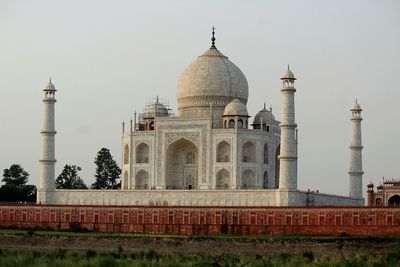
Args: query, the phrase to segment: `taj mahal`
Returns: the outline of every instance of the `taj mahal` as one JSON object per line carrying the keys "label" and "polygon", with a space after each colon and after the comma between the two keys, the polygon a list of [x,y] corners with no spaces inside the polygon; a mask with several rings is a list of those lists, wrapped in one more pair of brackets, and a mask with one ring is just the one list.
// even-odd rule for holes
{"label": "taj mahal", "polygon": [[158,97],[144,108],[143,112],[136,113],[128,125],[123,125],[122,141],[121,190],[71,190],[55,188],[55,166],[56,162],[55,147],[55,97],[56,89],[51,80],[44,90],[44,122],[41,134],[42,140],[40,164],[40,181],[37,200],[38,204],[93,205],[225,206],[308,206],[341,205],[353,206],[364,205],[362,179],[361,107],[356,101],[351,110],[352,136],[350,147],[349,196],[342,196],[302,190],[297,187],[297,165],[298,149],[297,126],[295,118],[295,76],[288,66],[281,78],[281,105],[280,122],[275,117],[271,108],[264,107],[253,117],[249,115],[247,108],[249,89],[247,80],[242,71],[221,52],[217,49],[214,28],[210,47],[185,69],[178,79],[176,89],[177,107],[177,115],[162,101]]}

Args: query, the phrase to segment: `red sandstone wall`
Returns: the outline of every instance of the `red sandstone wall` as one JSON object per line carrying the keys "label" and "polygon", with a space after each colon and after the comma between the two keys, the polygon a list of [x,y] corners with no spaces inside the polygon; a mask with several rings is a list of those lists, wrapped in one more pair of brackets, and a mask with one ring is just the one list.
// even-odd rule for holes
{"label": "red sandstone wall", "polygon": [[206,235],[222,233],[241,234],[286,234],[301,233],[318,235],[346,233],[352,235],[400,235],[400,208],[392,207],[201,207],[143,206],[53,206],[35,205],[31,206],[21,205],[0,205],[0,227],[68,229],[86,228],[90,230],[105,232],[122,232],[176,234],[201,234]]}

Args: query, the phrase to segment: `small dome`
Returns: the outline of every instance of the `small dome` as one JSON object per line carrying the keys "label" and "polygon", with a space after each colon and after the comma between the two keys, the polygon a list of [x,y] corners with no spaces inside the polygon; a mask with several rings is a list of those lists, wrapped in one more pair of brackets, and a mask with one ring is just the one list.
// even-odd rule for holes
{"label": "small dome", "polygon": [[167,108],[157,100],[159,99],[157,98],[156,102],[155,102],[148,106],[144,114],[144,118],[164,117],[170,116]]}
{"label": "small dome", "polygon": [[44,90],[47,91],[56,91],[55,87],[51,80],[51,77],[49,81],[49,82],[46,86]]}
{"label": "small dome", "polygon": [[368,187],[374,187],[374,183],[373,185],[372,181],[370,181],[367,186]]}
{"label": "small dome", "polygon": [[225,108],[223,115],[226,116],[248,116],[247,108],[245,104],[244,104],[240,101],[241,100],[235,99],[229,103]]}
{"label": "small dome", "polygon": [[356,100],[351,110],[352,111],[362,111],[362,109],[360,105],[358,104],[357,99]]}
{"label": "small dome", "polygon": [[293,73],[290,69],[288,65],[288,68],[284,73],[281,78],[282,79],[290,79],[294,80],[296,79]]}
{"label": "small dome", "polygon": [[274,121],[275,119],[274,115],[272,114],[272,110],[267,110],[264,105],[264,108],[257,113],[254,118],[253,125],[257,125],[261,124],[261,118],[263,122],[263,123],[270,122]]}

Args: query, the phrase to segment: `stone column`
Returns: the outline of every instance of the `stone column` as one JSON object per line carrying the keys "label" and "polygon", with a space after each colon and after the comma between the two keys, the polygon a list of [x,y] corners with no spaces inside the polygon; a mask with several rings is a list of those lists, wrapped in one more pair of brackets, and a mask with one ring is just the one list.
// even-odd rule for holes
{"label": "stone column", "polygon": [[282,83],[281,93],[282,95],[282,108],[280,128],[281,128],[281,136],[280,157],[279,155],[280,164],[279,189],[290,190],[297,190],[297,155],[296,132],[297,125],[295,122],[295,111],[294,94],[296,90],[294,87],[294,82],[296,79],[293,74],[288,68],[281,79]]}
{"label": "stone column", "polygon": [[348,173],[349,175],[350,188],[349,193],[350,197],[359,198],[363,198],[362,193],[362,178],[363,174],[362,165],[362,149],[363,149],[361,137],[361,120],[362,122],[361,112],[362,110],[356,99],[356,102],[351,110],[352,114],[351,123],[352,121],[352,133],[350,149],[350,169]]}
{"label": "stone column", "polygon": [[56,104],[55,94],[56,90],[50,79],[49,83],[44,90],[44,97],[43,102],[44,106],[43,119],[43,127],[41,133],[41,154],[39,162],[40,164],[40,175],[39,173],[40,182],[37,197],[37,203],[42,204],[52,204],[54,201],[53,197],[53,193],[55,189],[55,165],[56,161],[55,156],[55,137],[56,133],[55,126],[55,102]]}

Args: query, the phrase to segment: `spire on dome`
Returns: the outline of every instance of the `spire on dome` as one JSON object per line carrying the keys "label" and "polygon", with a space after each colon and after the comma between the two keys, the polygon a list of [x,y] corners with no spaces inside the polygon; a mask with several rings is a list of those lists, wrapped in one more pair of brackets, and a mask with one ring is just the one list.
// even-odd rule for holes
{"label": "spire on dome", "polygon": [[264,101],[263,109],[266,109],[266,103]]}
{"label": "spire on dome", "polygon": [[216,48],[215,43],[216,38],[215,37],[215,29],[216,29],[213,25],[212,30],[212,39],[211,37],[212,44],[211,48]]}
{"label": "spire on dome", "polygon": [[53,85],[52,81],[50,76],[49,81],[44,90],[45,91],[57,91],[55,88],[54,83]]}

